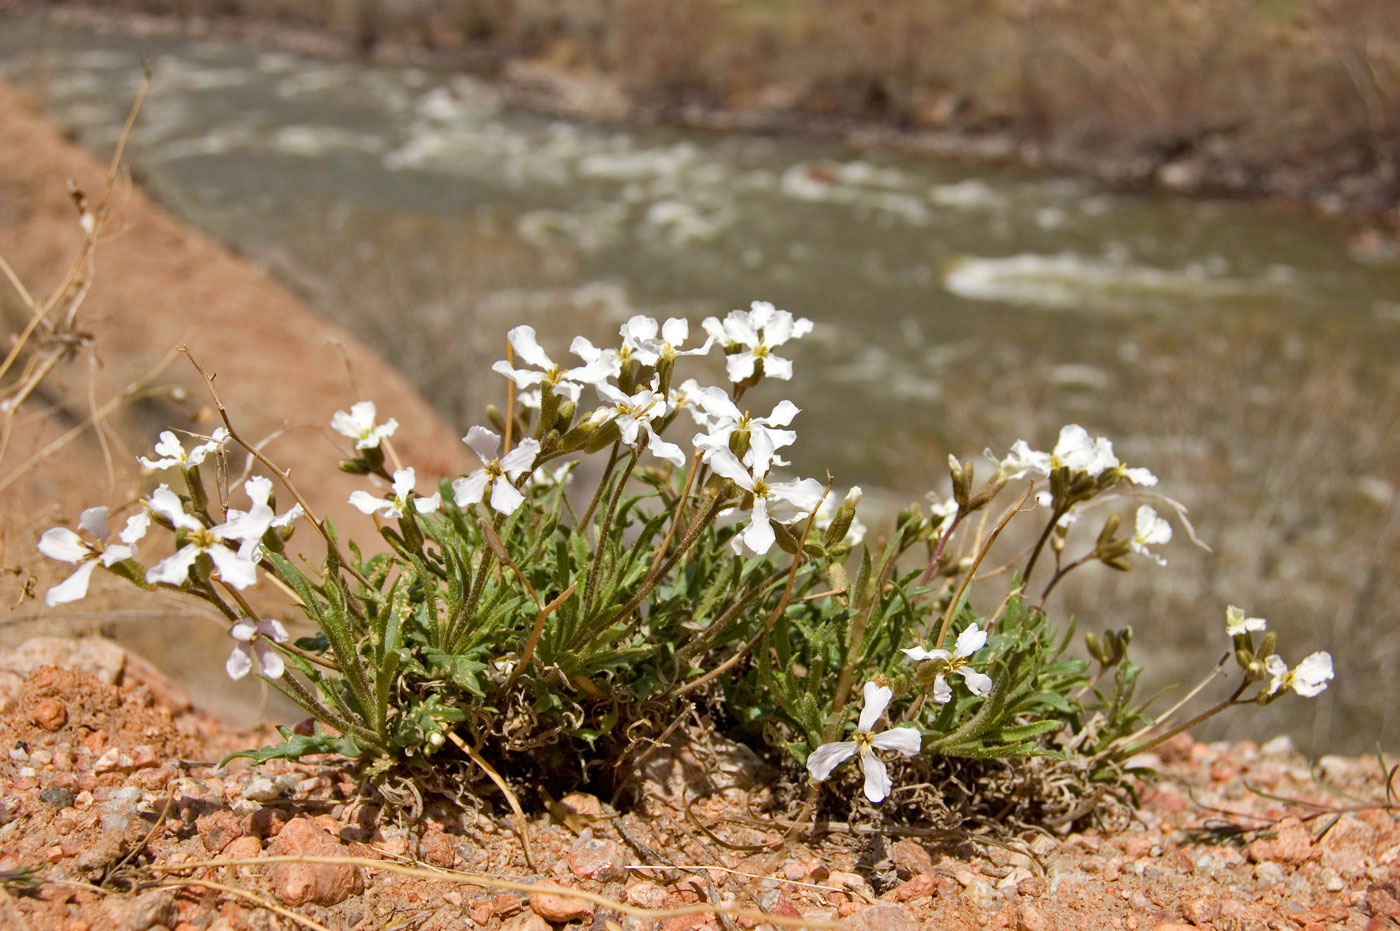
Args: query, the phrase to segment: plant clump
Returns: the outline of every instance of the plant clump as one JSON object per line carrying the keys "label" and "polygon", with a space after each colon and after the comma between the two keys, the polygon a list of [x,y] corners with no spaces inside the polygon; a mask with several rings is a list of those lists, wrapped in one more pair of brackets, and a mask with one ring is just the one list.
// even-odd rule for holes
{"label": "plant clump", "polygon": [[[96,543],[62,527],[45,532],[39,550],[79,569],[47,594],[49,605],[80,599],[98,566],[148,590],[175,590],[211,603],[227,620],[234,645],[226,668],[235,679],[255,671],[314,718],[315,727],[281,728],[282,743],[241,754],[259,761],[334,752],[360,761],[365,779],[388,798],[418,806],[426,792],[446,792],[466,805],[501,788],[513,803],[526,787],[628,789],[642,760],[686,719],[711,722],[716,738],[748,744],[779,767],[778,800],[842,816],[941,825],[1061,826],[1130,804],[1134,756],[1231,706],[1319,694],[1333,674],[1330,655],[1316,652],[1290,669],[1263,620],[1230,606],[1225,625],[1233,650],[1178,703],[1159,713],[1135,695],[1141,668],[1130,659],[1131,629],[1084,637],[1086,657],[1074,653],[1075,624],[1052,620],[1045,601],[1068,573],[1095,561],[1123,571],[1151,561],[1187,517],[1147,469],[1121,463],[1108,440],[1067,425],[1049,453],[1018,439],[979,485],[972,464],[949,458],[952,495],[908,508],[875,540],[860,519],[861,490],[786,474],[799,408],[786,399],[766,410],[745,403],[755,384],[794,376],[784,345],[809,333],[813,324],[764,302],[703,322],[704,340],[694,345],[686,320],[629,319],[615,348],[573,339],[575,363],[555,361],[527,325],[509,331],[511,358],[494,366],[506,378],[507,404],[463,436],[482,467],[429,484],[400,463],[391,441],[397,424],[363,400],[331,423],[351,444],[338,467],[366,479],[349,501],[375,523],[382,545],[363,547],[311,511],[289,478],[241,436],[220,404],[226,426],[186,444],[167,430],[144,467],[176,476],[153,490],[110,546],[105,507],[88,510],[78,524]],[[1002,573],[980,571],[1012,522],[1036,528]],[[292,600],[280,619],[255,611],[243,593],[270,577]],[[1188,716],[1189,705],[1234,657],[1240,680],[1230,696]],[[722,351],[729,384],[704,387],[685,371],[690,358]],[[222,467],[211,490],[207,467],[242,450],[251,475],[235,490]],[[288,548],[298,528],[319,537],[312,559]],[[164,533],[168,554],[146,559],[136,547]],[[284,622],[303,614],[313,632],[293,640]],[[278,488],[297,502],[279,514]]]}

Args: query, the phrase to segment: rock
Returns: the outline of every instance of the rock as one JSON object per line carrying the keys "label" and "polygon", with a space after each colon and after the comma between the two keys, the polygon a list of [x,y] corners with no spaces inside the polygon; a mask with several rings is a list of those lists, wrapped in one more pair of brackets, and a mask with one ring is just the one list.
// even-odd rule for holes
{"label": "rock", "polygon": [[615,843],[605,840],[581,837],[573,845],[568,855],[569,868],[575,876],[594,880],[600,882],[607,882],[623,877],[627,860],[621,848]]}
{"label": "rock", "polygon": [[905,879],[930,871],[933,865],[931,856],[923,846],[912,838],[902,838],[894,843],[890,849],[891,858],[899,877]]}
{"label": "rock", "polygon": [[273,801],[278,799],[283,795],[271,779],[265,776],[254,776],[242,792],[242,798],[258,802]]}
{"label": "rock", "polygon": [[502,923],[501,931],[552,931],[550,925],[538,915],[531,912],[524,912]]}
{"label": "rock", "polygon": [[1249,844],[1249,859],[1261,864],[1269,861],[1294,865],[1302,863],[1318,852],[1313,850],[1311,833],[1296,817],[1290,817],[1280,820],[1273,838],[1261,838]]}
{"label": "rock", "polygon": [[[307,904],[334,905],[353,895],[363,892],[363,879],[358,868],[346,865],[279,863],[272,868],[270,875],[274,895],[284,904],[295,906]],[[322,828],[302,817],[289,822],[278,834],[269,847],[269,852],[275,855],[294,856],[340,856],[346,853],[339,841]]]}
{"label": "rock", "polygon": [[539,891],[530,893],[529,898],[530,907],[534,914],[548,922],[559,923],[588,919],[592,916],[594,909],[592,904],[584,900],[550,892]]}
{"label": "rock", "polygon": [[234,840],[244,835],[245,832],[239,818],[227,809],[219,809],[200,816],[195,821],[196,830],[205,849],[214,854],[220,853]]}
{"label": "rock", "polygon": [[585,819],[590,819],[602,817],[604,813],[601,801],[595,796],[587,793],[577,792],[572,792],[560,799],[560,805],[575,816]]}
{"label": "rock", "polygon": [[1372,865],[1368,852],[1374,849],[1377,836],[1376,828],[1352,815],[1345,815],[1331,828],[1318,844],[1321,850],[1320,860],[1323,867],[1334,871],[1345,879],[1358,879]]}
{"label": "rock", "polygon": [[664,887],[652,882],[638,881],[627,885],[625,895],[626,901],[641,908],[656,909],[664,908],[668,900],[668,894]]}
{"label": "rock", "polygon": [[921,873],[914,876],[893,890],[892,895],[895,902],[904,902],[915,898],[930,897],[937,893],[937,880],[931,873]]}
{"label": "rock", "polygon": [[1019,911],[1017,925],[1018,931],[1047,931],[1049,925],[1045,916],[1039,909],[1032,905],[1023,905]]}
{"label": "rock", "polygon": [[111,918],[113,928],[119,931],[146,931],[158,925],[168,926],[174,923],[176,916],[176,907],[173,890],[152,890],[128,899],[114,899],[109,906],[108,912]]}
{"label": "rock", "polygon": [[69,808],[74,805],[75,797],[74,793],[69,789],[52,786],[40,792],[40,800],[52,805],[60,809]]}
{"label": "rock", "polygon": [[1374,883],[1365,890],[1365,905],[1374,916],[1389,918],[1400,923],[1400,896],[1395,888]]}
{"label": "rock", "polygon": [[55,731],[63,727],[67,723],[68,714],[66,705],[60,700],[53,698],[47,698],[37,704],[33,711],[31,717],[34,723],[45,730]]}
{"label": "rock", "polygon": [[240,860],[258,858],[262,852],[262,845],[258,837],[243,835],[229,842],[216,858],[221,859]]}
{"label": "rock", "polygon": [[860,910],[847,919],[844,927],[850,931],[918,931],[920,924],[906,908],[900,905],[888,903],[881,903]]}
{"label": "rock", "polygon": [[27,641],[19,647],[0,656],[0,667],[26,678],[44,666],[56,666],[77,669],[87,673],[110,685],[120,682],[126,661],[126,653],[118,644],[100,637],[69,638],[65,637],[37,637]]}

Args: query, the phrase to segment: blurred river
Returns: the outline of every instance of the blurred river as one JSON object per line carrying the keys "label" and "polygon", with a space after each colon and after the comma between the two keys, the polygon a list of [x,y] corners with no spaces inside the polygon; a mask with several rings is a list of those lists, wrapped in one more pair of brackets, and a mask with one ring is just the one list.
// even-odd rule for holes
{"label": "blurred river", "polygon": [[420,69],[328,61],[222,42],[127,36],[0,15],[0,70],[88,148],[109,153],[141,80],[138,53],[150,60],[155,80],[128,150],[138,180],[184,219],[257,259],[403,369],[452,422],[466,428],[503,389],[488,363],[503,356],[505,330],[527,320],[560,355],[574,331],[605,339],[633,312],[701,318],[764,298],[818,323],[814,337],[793,350],[798,375],[785,393],[802,406],[793,468],[865,486],[874,511],[890,509],[934,487],[947,494],[946,454],[978,458],[985,446],[1002,453],[1018,437],[1048,450],[1064,422],[1110,435],[1120,456],[1163,477],[1161,490],[1185,503],[1211,554],[1191,547],[1179,525],[1166,570],[1146,565],[1126,576],[1093,567],[1055,595],[1089,627],[1133,625],[1157,668],[1156,683],[1203,672],[1225,650],[1224,607],[1232,601],[1271,619],[1288,661],[1325,647],[1337,656],[1338,678],[1324,699],[1235,715],[1232,737],[1289,732],[1309,749],[1360,751],[1400,735],[1395,667],[1400,660],[1400,372],[1400,262],[1297,210],[1267,205],[1114,195],[1078,181],[935,163],[800,141],[571,123],[507,110],[489,84]]}

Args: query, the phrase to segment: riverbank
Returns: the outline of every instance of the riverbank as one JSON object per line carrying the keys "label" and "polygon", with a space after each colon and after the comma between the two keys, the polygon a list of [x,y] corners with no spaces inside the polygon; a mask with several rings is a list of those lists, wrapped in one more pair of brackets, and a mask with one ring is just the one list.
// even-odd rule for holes
{"label": "riverbank", "polygon": [[1326,18],[1315,11],[1256,12],[1251,4],[1233,4],[1204,18],[1185,3],[1145,5],[1124,0],[1100,18],[1030,3],[999,9],[913,2],[798,4],[691,0],[656,8],[615,0],[590,11],[546,14],[525,3],[507,13],[489,5],[426,0],[391,15],[367,0],[320,15],[295,4],[261,4],[255,17],[240,4],[172,4],[139,0],[101,7],[10,0],[8,8],[91,25],[154,34],[212,35],[274,44],[306,52],[461,70],[492,79],[510,106],[574,119],[806,137],[979,164],[1011,164],[1088,178],[1118,190],[1157,190],[1188,196],[1277,198],[1394,227],[1400,216],[1400,7],[1365,2]]}

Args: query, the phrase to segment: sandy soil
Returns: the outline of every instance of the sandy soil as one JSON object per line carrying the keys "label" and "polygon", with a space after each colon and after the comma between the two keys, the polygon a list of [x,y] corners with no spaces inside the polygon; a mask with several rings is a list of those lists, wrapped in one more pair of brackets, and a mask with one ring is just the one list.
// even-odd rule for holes
{"label": "sandy soil", "polygon": [[[1122,830],[1017,837],[1002,845],[942,833],[888,833],[840,824],[784,843],[783,812],[765,809],[769,790],[748,785],[719,790],[682,745],[648,765],[640,809],[620,812],[593,796],[573,794],[550,806],[525,798],[538,812],[525,824],[534,860],[528,862],[517,823],[491,798],[476,813],[430,805],[426,819],[407,827],[356,795],[356,779],[343,760],[216,766],[222,754],[269,739],[268,731],[236,732],[191,707],[176,685],[107,641],[49,639],[1,656],[0,684],[0,871],[37,867],[35,888],[12,882],[0,896],[0,924],[15,928],[223,931],[296,927],[346,929],[661,929],[775,927],[773,916],[808,926],[893,931],[918,928],[1122,929],[1379,929],[1400,927],[1400,828],[1376,760],[1326,757],[1311,766],[1285,742],[1202,745],[1184,736],[1164,746],[1155,760],[1163,779],[1140,788],[1144,805]],[[49,662],[75,656],[103,678]],[[730,914],[684,914],[683,909],[717,903]],[[306,856],[353,858],[334,864],[296,862]]]}

